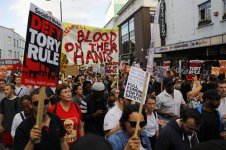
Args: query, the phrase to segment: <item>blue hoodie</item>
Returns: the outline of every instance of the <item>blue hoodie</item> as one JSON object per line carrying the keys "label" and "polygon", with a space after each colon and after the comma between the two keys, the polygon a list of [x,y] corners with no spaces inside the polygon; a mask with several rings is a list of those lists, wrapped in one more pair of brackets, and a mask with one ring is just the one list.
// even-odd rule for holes
{"label": "blue hoodie", "polygon": [[161,131],[159,137],[158,137],[156,145],[156,149],[154,150],[189,150],[193,147],[192,146],[198,143],[198,139],[196,133],[192,135],[191,141],[190,142],[187,136],[179,126],[175,119],[171,119]]}

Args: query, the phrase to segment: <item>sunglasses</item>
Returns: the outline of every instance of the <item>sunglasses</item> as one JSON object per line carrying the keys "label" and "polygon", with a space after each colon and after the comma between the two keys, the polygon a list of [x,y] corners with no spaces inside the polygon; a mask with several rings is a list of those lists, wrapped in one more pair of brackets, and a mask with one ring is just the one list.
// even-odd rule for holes
{"label": "sunglasses", "polygon": [[[49,103],[50,100],[46,99],[45,99],[44,101],[44,105],[50,104]],[[36,101],[34,102],[33,103],[34,106],[38,106],[38,101]]]}
{"label": "sunglasses", "polygon": [[[136,127],[136,123],[138,122],[134,121],[127,121],[129,122],[131,127],[134,128]],[[139,126],[142,128],[146,126],[147,122],[145,121],[141,121],[143,122],[140,122]]]}

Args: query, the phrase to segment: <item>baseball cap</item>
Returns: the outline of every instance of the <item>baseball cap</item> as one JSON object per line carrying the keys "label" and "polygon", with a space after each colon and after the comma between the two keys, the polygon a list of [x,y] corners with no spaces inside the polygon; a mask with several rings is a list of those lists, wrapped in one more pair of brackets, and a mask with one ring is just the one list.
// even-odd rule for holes
{"label": "baseball cap", "polygon": [[95,82],[92,86],[92,90],[97,91],[101,91],[105,90],[105,85],[101,82]]}

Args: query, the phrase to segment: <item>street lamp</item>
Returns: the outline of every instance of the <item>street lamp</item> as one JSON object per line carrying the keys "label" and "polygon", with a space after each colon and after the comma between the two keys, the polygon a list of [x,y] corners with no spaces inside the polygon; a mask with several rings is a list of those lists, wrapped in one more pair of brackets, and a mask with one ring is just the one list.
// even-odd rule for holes
{"label": "street lamp", "polygon": [[[62,23],[62,4],[61,0],[60,1],[60,11],[61,21]],[[48,1],[52,1],[50,0],[45,0]]]}

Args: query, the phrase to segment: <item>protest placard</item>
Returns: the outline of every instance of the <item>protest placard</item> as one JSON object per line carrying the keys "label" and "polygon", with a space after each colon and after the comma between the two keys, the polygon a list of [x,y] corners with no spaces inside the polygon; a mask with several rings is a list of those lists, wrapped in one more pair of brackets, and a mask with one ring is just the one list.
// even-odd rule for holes
{"label": "protest placard", "polygon": [[160,67],[162,66],[158,67],[156,77],[156,82],[162,83],[164,79],[165,77],[166,79],[167,69],[164,67]]}
{"label": "protest placard", "polygon": [[70,64],[83,65],[94,64],[98,64],[113,63],[118,62],[119,49],[118,42],[118,29],[113,29],[99,28],[81,25],[72,24],[68,23],[64,23],[65,31],[64,29],[63,38],[63,53],[65,53]]}
{"label": "protest placard", "polygon": [[188,75],[189,74],[200,74],[201,73],[201,69],[203,62],[202,60],[190,60],[190,67]]}
{"label": "protest placard", "polygon": [[220,73],[226,73],[226,60],[219,60],[220,68]]}
{"label": "protest placard", "polygon": [[[145,78],[146,72],[139,68],[134,67],[132,66],[130,70],[129,76],[128,79],[125,90],[124,95],[124,97],[129,99],[140,103],[142,98],[142,91],[143,93],[143,90],[145,94],[144,99],[146,99],[147,89],[147,87],[145,92],[144,90],[145,80]],[[150,81],[149,80],[150,75],[147,80],[148,81]],[[146,85],[148,85],[148,82],[147,82],[146,81]]]}
{"label": "protest placard", "polygon": [[61,43],[63,32],[62,27],[63,29],[62,23],[57,19],[47,12],[41,9],[33,4],[31,4],[30,9],[28,21],[26,41],[25,45],[24,58],[23,66],[22,83],[26,85],[47,86],[52,87],[56,87],[58,83],[58,79],[60,63],[61,49]]}
{"label": "protest placard", "polygon": [[220,72],[220,67],[212,67],[211,70],[211,74],[214,75],[218,76]]}
{"label": "protest placard", "polygon": [[112,75],[114,75],[118,73],[118,71],[117,71],[119,67],[118,66],[118,62],[112,62],[110,63],[105,63],[105,74]]}

